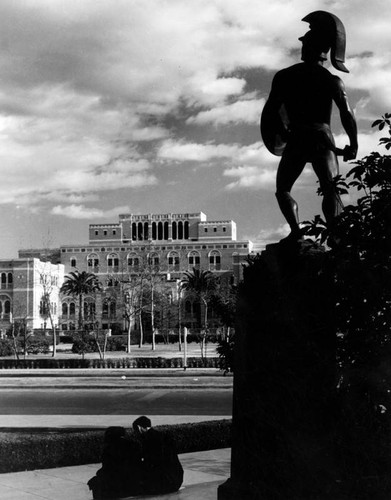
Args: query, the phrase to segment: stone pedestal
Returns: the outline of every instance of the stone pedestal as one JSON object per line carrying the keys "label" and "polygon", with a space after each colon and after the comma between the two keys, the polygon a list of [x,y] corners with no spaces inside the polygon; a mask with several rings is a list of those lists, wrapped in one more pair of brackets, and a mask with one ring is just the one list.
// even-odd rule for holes
{"label": "stone pedestal", "polygon": [[231,478],[218,489],[218,500],[299,500],[325,498],[335,482],[335,468],[333,448],[335,371],[335,338],[332,281],[325,265],[325,253],[323,249],[309,245],[298,245],[294,248],[278,244],[270,245],[253,264],[246,268],[239,296],[235,343],[235,369],[234,376]]}

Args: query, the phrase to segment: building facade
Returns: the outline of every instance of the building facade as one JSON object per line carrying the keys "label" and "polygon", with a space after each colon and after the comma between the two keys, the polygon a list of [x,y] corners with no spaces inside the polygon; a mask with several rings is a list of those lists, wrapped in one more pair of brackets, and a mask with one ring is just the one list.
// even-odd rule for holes
{"label": "building facade", "polygon": [[44,296],[50,304],[50,313],[55,325],[60,323],[61,312],[59,308],[61,301],[59,292],[64,279],[64,266],[60,264],[54,264],[42,261],[37,258],[20,258],[11,260],[5,259],[0,260],[0,327],[1,333],[5,333],[14,322],[23,322],[31,330],[50,328],[48,312],[43,304]]}
{"label": "building facade", "polygon": [[[62,264],[66,276],[71,271],[86,271],[97,275],[104,289],[100,293],[85,297],[82,307],[85,320],[92,325],[96,324],[103,328],[111,328],[115,326],[117,330],[125,329],[124,310],[125,304],[124,291],[144,273],[148,273],[148,280],[156,279],[160,293],[174,301],[178,299],[179,283],[185,272],[195,269],[212,271],[220,280],[238,283],[242,275],[242,265],[251,251],[253,244],[249,241],[238,241],[235,221],[230,220],[218,221],[209,221],[203,212],[192,213],[146,214],[142,215],[128,214],[119,215],[119,221],[111,224],[90,224],[88,245],[64,245],[57,251],[53,249],[51,259],[54,264]],[[78,303],[74,297],[61,297],[58,305],[60,326],[62,330],[72,330],[77,327]],[[199,305],[187,297],[183,303],[182,320],[191,325],[199,311]],[[20,250],[19,257],[40,257],[40,250]]]}

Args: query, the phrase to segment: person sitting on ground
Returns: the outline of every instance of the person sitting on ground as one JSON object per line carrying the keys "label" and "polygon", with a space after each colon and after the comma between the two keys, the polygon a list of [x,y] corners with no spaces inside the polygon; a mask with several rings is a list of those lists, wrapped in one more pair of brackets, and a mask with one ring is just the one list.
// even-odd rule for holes
{"label": "person sitting on ground", "polygon": [[126,436],[126,430],[122,427],[114,426],[106,429],[104,437],[104,447],[102,457],[102,466],[93,478],[88,481],[88,485],[93,494],[94,500],[99,500],[137,495],[143,493],[141,482],[141,448],[137,441],[130,441]]}
{"label": "person sitting on ground", "polygon": [[174,441],[168,436],[152,428],[151,420],[147,416],[142,416],[133,421],[133,429],[140,438],[143,469],[144,494],[163,494],[178,491],[183,482],[183,469],[178,457]]}

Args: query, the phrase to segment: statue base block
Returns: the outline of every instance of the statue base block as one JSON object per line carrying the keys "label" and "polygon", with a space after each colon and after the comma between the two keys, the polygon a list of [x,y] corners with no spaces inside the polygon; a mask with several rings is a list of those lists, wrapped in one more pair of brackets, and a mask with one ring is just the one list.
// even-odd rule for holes
{"label": "statue base block", "polygon": [[334,488],[336,475],[333,446],[336,336],[333,321],[334,314],[331,277],[326,268],[326,255],[324,249],[305,242],[294,246],[282,244],[271,245],[245,270],[243,283],[239,292],[235,347],[231,478],[218,488],[218,500],[300,500],[319,498],[330,498]]}

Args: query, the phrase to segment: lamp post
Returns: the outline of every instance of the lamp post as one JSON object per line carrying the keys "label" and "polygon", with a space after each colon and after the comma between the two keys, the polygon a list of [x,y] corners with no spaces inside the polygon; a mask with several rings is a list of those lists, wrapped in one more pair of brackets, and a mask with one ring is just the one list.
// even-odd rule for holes
{"label": "lamp post", "polygon": [[178,300],[178,342],[179,351],[183,350],[182,349],[181,334],[181,324],[182,320],[181,309],[181,282],[182,281],[178,280],[176,282],[177,286]]}
{"label": "lamp post", "polygon": [[187,327],[184,327],[184,349],[183,354],[184,352],[183,365],[184,371],[186,371],[187,367],[187,337],[188,331]]}

